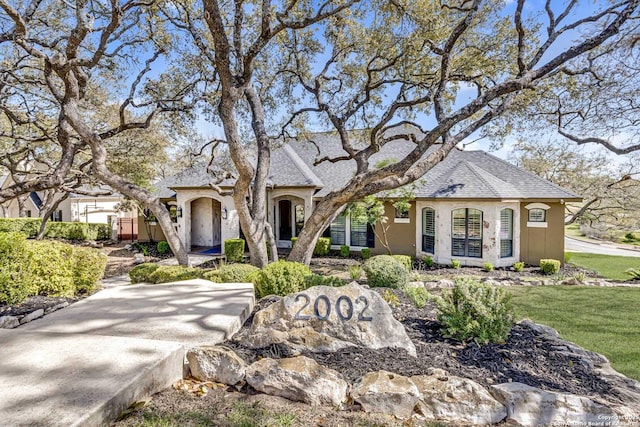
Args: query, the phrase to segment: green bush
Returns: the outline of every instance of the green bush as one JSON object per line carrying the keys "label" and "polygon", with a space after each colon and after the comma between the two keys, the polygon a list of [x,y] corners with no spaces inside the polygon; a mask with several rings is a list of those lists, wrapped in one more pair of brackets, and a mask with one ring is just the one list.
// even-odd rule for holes
{"label": "green bush", "polygon": [[247,283],[252,281],[249,279],[250,275],[260,270],[258,268],[249,264],[232,264],[224,265],[218,269],[218,276],[221,283]]}
{"label": "green bush", "polygon": [[410,272],[413,270],[413,266],[412,259],[410,256],[406,255],[391,255],[391,256],[403,265],[408,272]]}
{"label": "green bush", "polygon": [[525,264],[524,262],[517,262],[513,264],[513,267],[514,271],[518,272],[522,272],[524,270]]}
{"label": "green bush", "polygon": [[139,283],[152,283],[151,274],[157,270],[160,266],[154,263],[143,263],[136,266],[129,271],[129,275],[132,284]]}
{"label": "green bush", "polygon": [[73,259],[73,248],[70,244],[52,241],[30,241],[28,245],[29,250],[32,254],[32,282],[37,289],[39,295],[72,297],[75,293]]}
{"label": "green bush", "polygon": [[400,300],[396,294],[390,289],[385,289],[381,292],[381,296],[384,301],[391,307],[396,307],[400,306]]}
{"label": "green bush", "polygon": [[397,288],[405,286],[408,282],[408,273],[406,269],[401,263],[391,256],[387,255],[379,255],[371,258],[364,263],[364,268],[368,285],[372,287],[386,287]]}
{"label": "green bush", "polygon": [[350,255],[350,247],[347,245],[341,245],[340,250],[340,255],[345,258],[348,258]]}
{"label": "green bush", "polygon": [[40,227],[41,219],[37,218],[0,218],[0,232],[5,233],[19,232],[24,234],[28,238],[35,238]]}
{"label": "green bush", "polygon": [[541,259],[540,262],[540,267],[543,273],[547,275],[557,274],[560,269],[561,264],[560,261],[553,259]]}
{"label": "green bush", "polygon": [[245,246],[245,241],[242,239],[228,239],[224,241],[224,249],[226,258],[228,262],[242,262],[244,258]]}
{"label": "green bush", "polygon": [[370,248],[362,248],[361,251],[361,256],[363,260],[368,260],[370,257],[371,259],[371,252]]}
{"label": "green bush", "polygon": [[339,278],[335,276],[326,276],[314,274],[305,277],[304,290],[315,286],[319,286],[340,287],[345,285],[344,281]]}
{"label": "green bush", "polygon": [[156,247],[158,254],[162,255],[170,251],[170,247],[167,241],[161,241],[157,243],[157,247]]}
{"label": "green bush", "polygon": [[483,265],[483,270],[487,272],[490,272],[494,270],[494,266],[493,264],[489,262],[485,262]]}
{"label": "green bush", "polygon": [[405,286],[404,291],[405,295],[409,298],[416,307],[420,309],[424,308],[430,297],[429,292],[422,286]]}
{"label": "green bush", "polygon": [[282,296],[297,292],[303,289],[306,277],[312,275],[311,271],[306,265],[294,262],[284,261],[278,261],[267,265],[266,267],[251,276],[255,284],[257,294],[261,298],[270,294]]}
{"label": "green bush", "polygon": [[430,256],[424,256],[422,259],[422,261],[425,267],[427,268],[431,268],[434,264],[433,258]]}
{"label": "green bush", "polygon": [[352,280],[358,280],[361,278],[362,270],[362,266],[359,264],[354,265],[348,266],[348,271],[349,275]]}
{"label": "green bush", "polygon": [[455,269],[459,269],[461,266],[461,262],[459,260],[453,259],[452,258],[451,263],[453,268]]}
{"label": "green bush", "polygon": [[19,303],[28,297],[37,293],[37,289],[31,281],[31,273],[32,255],[27,246],[26,236],[20,232],[13,232],[9,233],[0,233],[0,303],[15,304]]}
{"label": "green bush", "polygon": [[102,277],[107,263],[107,256],[94,249],[83,247],[73,247],[73,277],[75,288],[75,293],[90,293],[96,290],[98,282]]}
{"label": "green bush", "polygon": [[433,299],[438,310],[437,319],[442,325],[445,335],[463,341],[473,339],[479,344],[505,342],[512,327],[514,318],[510,301],[511,297],[503,288],[486,285],[470,279],[457,279],[455,285],[452,289],[444,289],[441,297],[435,296]]}
{"label": "green bush", "polygon": [[320,237],[315,245],[313,255],[318,256],[325,256],[329,254],[331,243],[331,239],[328,237]]}
{"label": "green bush", "polygon": [[193,279],[202,278],[204,274],[204,270],[197,268],[181,266],[159,266],[154,272],[150,274],[149,278],[152,283],[156,284],[173,282]]}
{"label": "green bush", "polygon": [[82,223],[78,222],[58,222],[48,221],[45,230],[45,237],[75,240],[106,240],[110,238],[111,231],[109,226],[106,224]]}
{"label": "green bush", "polygon": [[297,237],[293,237],[291,239],[290,238],[291,244],[292,249],[298,239]]}
{"label": "green bush", "polygon": [[202,278],[210,281],[216,283],[221,283],[222,281],[220,278],[220,274],[219,270],[215,269],[210,269],[212,270],[205,270],[202,275]]}

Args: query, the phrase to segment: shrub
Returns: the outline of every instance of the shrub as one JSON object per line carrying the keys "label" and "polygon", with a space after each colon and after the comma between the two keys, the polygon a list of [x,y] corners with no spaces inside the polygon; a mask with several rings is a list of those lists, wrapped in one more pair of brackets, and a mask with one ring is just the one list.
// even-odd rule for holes
{"label": "shrub", "polygon": [[433,258],[430,256],[424,256],[422,259],[422,261],[424,265],[426,268],[430,268],[433,267],[434,263]]}
{"label": "shrub", "polygon": [[259,268],[249,264],[235,264],[223,265],[218,271],[218,275],[221,283],[245,283],[250,282],[249,277],[252,273],[259,271]]}
{"label": "shrub", "polygon": [[340,255],[345,258],[348,258],[350,255],[350,247],[347,245],[342,245],[340,248]]}
{"label": "shrub", "polygon": [[292,249],[298,239],[297,237],[293,237],[291,239],[290,238],[291,244]]}
{"label": "shrub", "polygon": [[494,270],[494,266],[493,264],[489,262],[485,262],[483,265],[483,270],[487,272],[490,272]]}
{"label": "shrub", "polygon": [[405,286],[404,291],[405,295],[409,298],[416,307],[420,309],[424,308],[430,297],[429,292],[422,286]]}
{"label": "shrub", "polygon": [[75,288],[75,293],[90,293],[96,290],[98,282],[102,277],[107,263],[107,256],[94,249],[83,247],[73,247],[73,257],[72,261],[73,267],[73,277]]}
{"label": "shrub", "polygon": [[224,241],[224,245],[225,255],[228,262],[242,262],[244,258],[245,246],[245,241],[242,239],[228,239]]}
{"label": "shrub", "polygon": [[159,266],[155,271],[150,274],[149,278],[152,283],[156,284],[173,282],[178,281],[194,279],[203,277],[204,272],[202,269],[182,266]]}
{"label": "shrub", "polygon": [[524,270],[525,264],[524,262],[517,262],[513,264],[513,270],[517,272],[521,272]]}
{"label": "shrub", "polygon": [[363,260],[367,260],[367,259],[371,258],[371,252],[370,248],[364,248],[362,249],[361,250],[361,256]]}
{"label": "shrub", "polygon": [[304,285],[306,277],[312,275],[311,271],[306,265],[294,262],[284,261],[280,261],[271,263],[261,270],[255,273],[252,277],[256,287],[256,292],[260,298],[270,294],[282,296],[301,291]]}
{"label": "shrub", "polygon": [[385,289],[381,294],[381,297],[386,301],[389,306],[393,307],[397,307],[400,305],[400,301],[398,297],[393,291],[389,289]]}
{"label": "shrub", "polygon": [[317,242],[315,246],[313,254],[316,256],[325,256],[329,254],[331,243],[331,239],[328,237],[320,237]]}
{"label": "shrub", "polygon": [[151,274],[157,270],[160,266],[154,263],[143,263],[136,266],[129,271],[129,275],[132,284],[139,283],[152,283]]}
{"label": "shrub", "polygon": [[26,237],[23,233],[17,232],[0,233],[0,303],[15,304],[21,302],[29,296],[33,295],[38,292],[31,280],[31,267],[32,255],[27,246]]}
{"label": "shrub", "polygon": [[23,234],[28,238],[35,238],[40,227],[41,219],[37,218],[0,218],[0,232],[5,233],[19,232]]}
{"label": "shrub", "polygon": [[157,243],[157,247],[156,247],[158,254],[162,255],[170,251],[170,247],[167,241],[162,241]]}
{"label": "shrub", "polygon": [[411,272],[413,266],[412,259],[410,256],[406,255],[391,255],[391,256],[403,265],[408,272]]}
{"label": "shrub", "polygon": [[73,248],[70,244],[52,241],[30,241],[28,247],[33,259],[32,268],[32,282],[37,289],[39,295],[56,296],[64,296],[69,297],[75,294],[73,261],[72,258],[73,252]]}
{"label": "shrub", "polygon": [[344,281],[339,278],[335,276],[325,276],[314,274],[305,277],[304,286],[304,290],[315,286],[319,286],[340,287],[345,285]]}
{"label": "shrub", "polygon": [[348,267],[348,269],[349,275],[352,280],[359,280],[361,276],[362,272],[362,268],[361,265],[357,264],[358,265],[352,265]]}
{"label": "shrub", "polygon": [[391,256],[387,255],[379,255],[371,258],[364,263],[364,268],[368,285],[372,287],[386,287],[397,288],[405,286],[408,281],[408,273],[405,267],[398,261]]}
{"label": "shrub", "polygon": [[461,266],[461,264],[459,260],[453,259],[452,258],[451,263],[453,268],[455,269],[459,269]]}
{"label": "shrub", "polygon": [[202,274],[202,278],[211,281],[215,283],[219,283],[222,282],[220,278],[220,274],[219,270],[215,269],[210,270],[206,271]]}
{"label": "shrub", "polygon": [[540,262],[540,267],[543,273],[547,275],[557,274],[560,269],[561,264],[560,261],[552,259],[541,259]]}
{"label": "shrub", "polygon": [[513,317],[509,294],[502,288],[481,284],[471,279],[458,279],[452,289],[445,289],[440,297],[432,297],[438,310],[437,320],[442,324],[445,335],[463,341],[473,339],[479,344],[504,342],[507,338],[513,324]]}

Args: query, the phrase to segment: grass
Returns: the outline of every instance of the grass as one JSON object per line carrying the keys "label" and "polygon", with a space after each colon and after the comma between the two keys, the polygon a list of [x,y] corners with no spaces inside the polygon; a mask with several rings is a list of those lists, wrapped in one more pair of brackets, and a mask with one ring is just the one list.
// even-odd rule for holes
{"label": "grass", "polygon": [[629,268],[640,268],[640,257],[630,257],[606,255],[572,252],[568,252],[565,258],[568,262],[587,269],[595,271],[602,277],[607,279],[625,281],[631,277],[624,272]]}
{"label": "grass", "polygon": [[609,288],[565,286],[546,286],[544,287],[513,287],[508,289],[513,295],[513,303],[518,319],[529,318],[536,322],[553,327],[561,334],[562,338],[606,356],[616,370],[630,377],[640,380],[640,319],[640,288],[629,288],[615,287]]}

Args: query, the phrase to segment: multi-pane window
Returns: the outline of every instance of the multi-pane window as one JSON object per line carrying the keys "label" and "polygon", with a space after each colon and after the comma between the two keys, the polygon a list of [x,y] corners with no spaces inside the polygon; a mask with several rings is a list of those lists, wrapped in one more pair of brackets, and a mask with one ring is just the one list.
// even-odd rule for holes
{"label": "multi-pane window", "polygon": [[500,216],[500,257],[502,258],[509,257],[513,256],[513,210],[509,208],[501,209]]}
{"label": "multi-pane window", "polygon": [[528,217],[528,221],[531,222],[545,222],[546,220],[546,211],[543,209],[538,208],[534,208],[529,210]]}
{"label": "multi-pane window", "polygon": [[54,222],[62,222],[62,211],[60,210],[55,210],[51,215],[51,220]]}
{"label": "multi-pane window", "polygon": [[423,228],[422,237],[422,251],[429,253],[435,253],[435,210],[431,208],[424,208],[422,211],[422,224]]}
{"label": "multi-pane window", "polygon": [[351,225],[351,246],[363,247],[367,247],[367,225],[366,221],[359,220],[352,217],[350,227]]}
{"label": "multi-pane window", "polygon": [[331,245],[344,245],[345,243],[346,221],[346,217],[343,215],[338,215],[330,225],[330,229]]}
{"label": "multi-pane window", "polygon": [[452,212],[452,256],[456,256],[482,258],[482,211],[476,209],[466,208],[457,209]]}

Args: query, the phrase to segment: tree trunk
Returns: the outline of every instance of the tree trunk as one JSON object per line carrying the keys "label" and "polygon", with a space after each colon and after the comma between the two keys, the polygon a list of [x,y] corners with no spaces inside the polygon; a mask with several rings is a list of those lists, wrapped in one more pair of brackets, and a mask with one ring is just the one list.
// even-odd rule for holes
{"label": "tree trunk", "polygon": [[65,200],[69,197],[69,193],[67,191],[60,199],[56,200],[54,196],[50,194],[50,196],[43,206],[39,213],[39,215],[42,219],[40,227],[37,235],[35,240],[42,240],[44,237],[46,226],[49,219],[53,212],[57,209],[61,202]]}
{"label": "tree trunk", "polygon": [[29,194],[24,194],[24,195],[17,196],[16,201],[18,205],[18,216],[19,218],[23,218],[27,217],[27,215],[26,202],[29,197]]}

